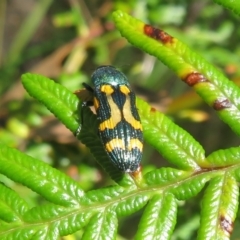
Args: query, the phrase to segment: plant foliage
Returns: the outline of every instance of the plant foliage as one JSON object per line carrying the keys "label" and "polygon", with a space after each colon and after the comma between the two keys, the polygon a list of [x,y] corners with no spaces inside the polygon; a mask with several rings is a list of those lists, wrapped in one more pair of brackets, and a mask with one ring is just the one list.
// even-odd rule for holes
{"label": "plant foliage", "polygon": [[[135,239],[170,239],[173,233],[177,217],[178,201],[190,199],[198,194],[205,187],[202,203],[200,225],[198,232],[198,239],[229,239],[231,234],[238,207],[240,171],[240,147],[233,147],[228,149],[215,151],[206,157],[202,146],[191,135],[171,121],[168,117],[152,108],[141,99],[137,99],[137,104],[143,125],[145,141],[152,145],[167,160],[176,166],[176,168],[160,168],[149,172],[142,176],[132,176],[118,172],[111,164],[102,146],[97,134],[97,120],[94,114],[87,108],[83,108],[83,114],[79,109],[81,103],[77,97],[64,87],[45,77],[28,73],[22,76],[22,82],[28,93],[42,103],[69,129],[76,135],[81,117],[86,118],[80,132],[77,137],[89,148],[96,159],[115,182],[114,185],[100,189],[84,192],[76,182],[67,176],[39,160],[24,154],[3,144],[0,145],[0,173],[15,181],[28,187],[46,199],[46,203],[36,207],[32,207],[15,192],[3,184],[0,185],[1,196],[0,201],[0,239],[55,239],[76,232],[84,227],[83,239],[116,239],[119,217],[130,215],[144,208]],[[160,59],[180,77],[197,91],[204,101],[214,108],[219,116],[235,133],[240,134],[239,120],[240,116],[240,90],[216,69],[208,63],[204,59],[175,38],[165,35],[171,41],[165,41],[157,34],[160,30],[150,28],[150,32],[144,32],[145,24],[120,11],[116,11],[113,16],[117,27],[123,36],[127,38],[129,42]]]}

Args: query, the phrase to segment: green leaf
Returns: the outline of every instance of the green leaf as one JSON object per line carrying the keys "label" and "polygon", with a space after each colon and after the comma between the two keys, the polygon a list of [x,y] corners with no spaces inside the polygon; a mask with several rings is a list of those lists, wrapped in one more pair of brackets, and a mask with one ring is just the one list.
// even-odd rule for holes
{"label": "green leaf", "polygon": [[79,124],[78,120],[76,118],[76,114],[78,110],[78,106],[79,102],[78,98],[67,89],[66,88],[43,76],[27,73],[22,75],[22,83],[24,87],[31,96],[35,98],[42,103],[70,130],[75,133],[78,128]]}
{"label": "green leaf", "polygon": [[57,228],[60,236],[65,236],[73,233],[81,229],[88,224],[89,221],[93,214],[93,212],[94,210],[90,208],[84,209],[84,206],[82,210],[82,208],[78,210],[79,209],[72,209],[72,211],[71,211],[62,218],[57,218],[55,222],[52,224],[52,228],[56,231]]}
{"label": "green leaf", "polygon": [[65,206],[78,205],[78,200],[83,196],[84,192],[80,188],[76,182],[69,177],[62,173],[54,169],[45,163],[24,154],[14,149],[8,147],[0,143],[0,166],[1,164],[0,172],[8,177],[14,181],[21,183],[26,186],[38,193],[45,198],[53,203]]}
{"label": "green leaf", "polygon": [[223,150],[219,150],[214,152],[207,157],[208,164],[208,168],[213,167],[211,168],[220,167],[225,167],[235,165],[240,163],[240,147],[234,147],[227,149]]}
{"label": "green leaf", "polygon": [[236,168],[238,169],[233,169],[234,171],[234,175],[236,178],[236,180],[240,182],[240,167]]}
{"label": "green leaf", "polygon": [[46,226],[36,231],[35,232],[31,237],[31,240],[33,239],[34,240],[47,240],[45,239],[57,240],[59,239],[59,235],[57,230],[56,232],[56,228],[52,229],[47,227],[48,226]]}
{"label": "green leaf", "polygon": [[155,195],[149,202],[144,212],[138,227],[138,230],[135,239],[140,239],[138,240],[145,239],[143,240],[158,239],[170,239],[176,222],[177,206],[176,201],[173,195],[169,194],[165,194],[161,195]]}
{"label": "green leaf", "polygon": [[232,231],[233,225],[233,221],[235,220],[238,207],[238,203],[239,191],[238,184],[231,174],[227,173],[212,179],[204,194],[202,205],[200,224],[200,228],[198,234],[198,240],[207,239],[229,239]]}
{"label": "green leaf", "polygon": [[127,193],[132,192],[132,189],[124,188],[117,185],[97,190],[88,191],[85,195],[80,201],[80,204],[83,205],[87,206],[98,203],[105,202],[103,203],[112,202],[114,198],[117,199],[122,195]]}
{"label": "green leaf", "polygon": [[0,191],[1,195],[0,202],[0,219],[1,219],[7,222],[13,222],[20,221],[21,223],[21,217],[28,209],[29,208],[26,202],[21,198],[12,190],[1,183],[0,184]]}
{"label": "green leaf", "polygon": [[180,180],[181,184],[177,184],[177,180],[173,188],[170,191],[171,193],[175,195],[175,197],[179,200],[186,200],[195,196],[202,190],[205,185],[205,183],[209,181],[213,176],[219,174],[217,173],[213,173],[201,174],[201,172],[197,173],[199,174],[195,174],[193,173],[192,177],[187,178],[183,181]]}
{"label": "green leaf", "polygon": [[39,222],[50,220],[56,218],[60,216],[63,216],[69,213],[70,209],[57,205],[51,204],[53,203],[50,203],[35,207],[34,207],[25,213],[22,217],[24,221],[24,222],[29,223],[41,223]]}
{"label": "green leaf", "polygon": [[147,194],[143,194],[139,193],[137,194],[136,194],[131,197],[132,193],[130,196],[126,197],[121,197],[116,205],[116,211],[119,216],[125,216],[130,215],[135,212],[136,212],[144,207],[149,199],[149,197]]}
{"label": "green leaf", "polygon": [[93,214],[95,210],[89,211],[89,208],[79,207],[75,206],[66,208],[51,204],[47,204],[33,208],[27,212],[23,216],[23,220],[24,222],[20,225],[12,224],[0,229],[0,239],[34,239],[38,237],[41,232],[44,232],[43,235],[46,234],[46,239],[58,239],[59,236],[65,236],[69,234],[73,233],[79,230],[86,225]]}
{"label": "green leaf", "polygon": [[169,168],[162,168],[149,172],[144,176],[146,182],[149,186],[162,191],[167,191],[175,195],[178,200],[185,200],[197,195],[202,189],[207,181],[212,177],[218,173],[205,174],[190,172],[186,172],[175,169]]}
{"label": "green leaf", "polygon": [[41,206],[35,207],[30,210],[24,214],[23,218],[26,224],[24,227],[27,229],[28,226],[32,224],[32,228],[40,227],[43,228],[47,227],[49,232],[52,234],[63,236],[70,234],[79,230],[87,224],[88,224],[89,220],[96,210],[91,210],[83,206],[76,206],[65,208],[67,207],[61,207],[57,205],[51,204],[46,204]]}
{"label": "green leaf", "polygon": [[118,222],[117,217],[115,212],[108,209],[109,210],[103,211],[105,212],[100,212],[94,215],[91,219],[82,237],[83,240],[99,239],[108,240],[114,239],[116,238],[117,228]]}
{"label": "green leaf", "polygon": [[232,82],[227,79],[221,72],[206,61],[206,60],[183,43],[169,35],[160,29],[157,29],[145,24],[139,20],[133,18],[127,14],[119,10],[113,13],[113,18],[117,28],[120,32],[131,44],[156,57],[170,68],[190,86],[192,86],[195,90],[203,99],[207,103],[215,109],[221,119],[231,127],[233,131],[240,135],[240,127],[238,123],[240,119],[240,89]]}
{"label": "green leaf", "polygon": [[180,168],[186,170],[192,169],[196,170],[200,169],[200,167],[205,161],[204,151],[201,145],[189,134],[181,128],[173,123],[172,121],[163,114],[154,110],[146,103],[138,98],[137,101],[137,105],[141,119],[143,127],[144,139],[157,150],[170,162],[176,165]]}
{"label": "green leaf", "polygon": [[23,239],[35,239],[33,238],[32,238],[36,231],[36,229],[31,229],[31,227],[30,227],[27,229],[23,229],[18,227],[14,230],[12,229],[9,231],[4,232],[0,232],[0,236],[1,240],[6,240]]}
{"label": "green leaf", "polygon": [[221,5],[239,15],[240,15],[240,4],[239,0],[233,0],[229,1],[223,0],[215,0],[213,1]]}
{"label": "green leaf", "polygon": [[191,176],[192,172],[187,172],[171,168],[160,168],[147,173],[144,177],[146,184],[151,185],[149,186],[159,185],[157,186],[161,185],[164,186],[168,184],[173,184],[177,182],[175,181],[179,181],[187,178]]}

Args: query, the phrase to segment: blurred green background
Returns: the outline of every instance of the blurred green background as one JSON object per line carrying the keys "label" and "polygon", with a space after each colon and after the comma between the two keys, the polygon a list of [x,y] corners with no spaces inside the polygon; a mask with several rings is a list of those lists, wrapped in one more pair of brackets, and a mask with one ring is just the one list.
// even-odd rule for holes
{"label": "blurred green background", "polygon": [[[21,74],[28,72],[41,74],[50,78],[74,91],[81,87],[82,82],[89,82],[91,74],[98,65],[113,65],[125,73],[138,96],[144,99],[155,108],[167,114],[174,121],[193,135],[203,146],[208,154],[215,150],[239,145],[239,138],[232,133],[229,127],[222,123],[211,108],[205,105],[196,94],[159,61],[129,44],[116,30],[112,21],[111,14],[115,9],[120,9],[145,22],[153,25],[166,31],[187,44],[228,76],[230,80],[240,84],[240,44],[240,37],[239,18],[234,14],[209,0],[164,0],[97,1],[65,0],[54,1],[50,0],[0,0],[0,141],[5,143],[39,159],[63,171],[80,183],[81,187],[86,191],[108,185],[112,183],[108,176],[104,173],[91,156],[89,150],[75,138],[71,132],[55,119],[47,109],[28,95],[23,88],[20,81]],[[197,229],[199,225],[200,195],[191,201],[179,203],[178,221],[174,235],[172,239],[195,239]],[[143,158],[143,171],[148,171],[154,168],[169,165],[164,159],[149,146],[145,143]],[[118,239],[133,239],[141,213],[137,213],[130,218],[120,218],[119,230],[120,234]],[[0,176],[0,180],[15,190],[34,206],[44,200],[26,188]],[[240,239],[239,218],[235,221],[235,231],[231,239]],[[65,239],[80,239],[81,232],[64,238]]]}

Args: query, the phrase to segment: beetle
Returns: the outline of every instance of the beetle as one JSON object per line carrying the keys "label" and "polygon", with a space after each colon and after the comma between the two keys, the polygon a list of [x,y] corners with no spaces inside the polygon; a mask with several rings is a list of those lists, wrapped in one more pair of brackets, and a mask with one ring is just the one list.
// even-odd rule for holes
{"label": "beetle", "polygon": [[93,88],[84,83],[85,88],[89,91],[92,96],[91,100],[86,100],[83,104],[84,106],[93,104],[99,121],[98,131],[102,143],[110,159],[119,170],[123,172],[135,172],[139,170],[140,162],[142,157],[143,139],[142,127],[136,104],[136,97],[129,84],[126,76],[114,67],[109,65],[107,66],[101,66],[94,71],[91,77]]}

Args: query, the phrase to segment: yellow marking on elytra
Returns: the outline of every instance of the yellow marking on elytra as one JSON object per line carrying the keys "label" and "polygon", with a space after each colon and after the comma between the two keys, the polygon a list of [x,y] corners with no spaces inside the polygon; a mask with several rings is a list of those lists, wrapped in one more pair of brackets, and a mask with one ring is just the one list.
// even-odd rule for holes
{"label": "yellow marking on elytra", "polygon": [[115,128],[118,123],[122,120],[121,117],[121,112],[116,104],[113,100],[111,95],[107,96],[107,101],[109,105],[110,109],[111,117],[103,122],[101,124],[100,122],[99,129],[100,131],[104,131],[106,129],[111,129]]}
{"label": "yellow marking on elytra", "polygon": [[99,102],[95,96],[93,99],[93,103],[96,111],[99,107]]}
{"label": "yellow marking on elytra", "polygon": [[[110,152],[114,150],[116,148],[118,148],[122,150],[126,150],[125,145],[123,139],[118,139],[116,138],[109,141],[109,142],[105,144],[105,147],[108,152]],[[143,145],[141,141],[139,139],[135,138],[133,139],[131,139],[128,145],[127,150],[130,151],[134,149],[134,148],[138,148],[140,151],[141,153],[142,151]]]}
{"label": "yellow marking on elytra", "polygon": [[132,139],[131,139],[128,147],[128,151],[129,149],[130,151],[134,148],[138,148],[140,151],[141,152],[142,152],[143,146],[142,142],[138,139],[136,138]]}
{"label": "yellow marking on elytra", "polygon": [[[100,131],[104,131],[106,129],[114,129],[119,122],[122,121],[121,110],[120,110],[118,105],[114,102],[112,97],[111,95],[114,91],[114,89],[109,85],[104,85],[100,88],[102,92],[106,93],[107,100],[108,104],[109,104],[111,117],[101,123],[100,122],[99,129]],[[135,129],[139,129],[142,130],[142,126],[140,122],[141,121],[136,120],[132,114],[131,109],[131,105],[129,93],[130,93],[130,89],[126,86],[122,85],[121,87],[120,85],[120,91],[127,96],[123,107],[123,116],[126,121]],[[99,107],[99,103],[97,101],[95,106]],[[94,107],[95,105],[95,100],[94,102]]]}
{"label": "yellow marking on elytra", "polygon": [[115,138],[116,139],[113,139],[107,143],[105,145],[106,150],[109,152],[113,151],[115,148],[119,148],[123,150],[125,150],[125,147],[123,139],[119,139]]}
{"label": "yellow marking on elytra", "polygon": [[111,95],[114,91],[113,87],[109,85],[103,85],[102,87],[101,85],[101,90],[100,88],[101,92],[106,93],[106,95]]}
{"label": "yellow marking on elytra", "polygon": [[120,91],[124,94],[127,95],[130,93],[130,89],[126,86],[125,85],[121,85],[120,87]]}
{"label": "yellow marking on elytra", "polygon": [[134,129],[138,129],[142,130],[142,126],[140,121],[136,120],[132,114],[131,109],[130,103],[130,99],[129,94],[127,97],[126,95],[126,100],[123,107],[123,115],[125,119]]}

